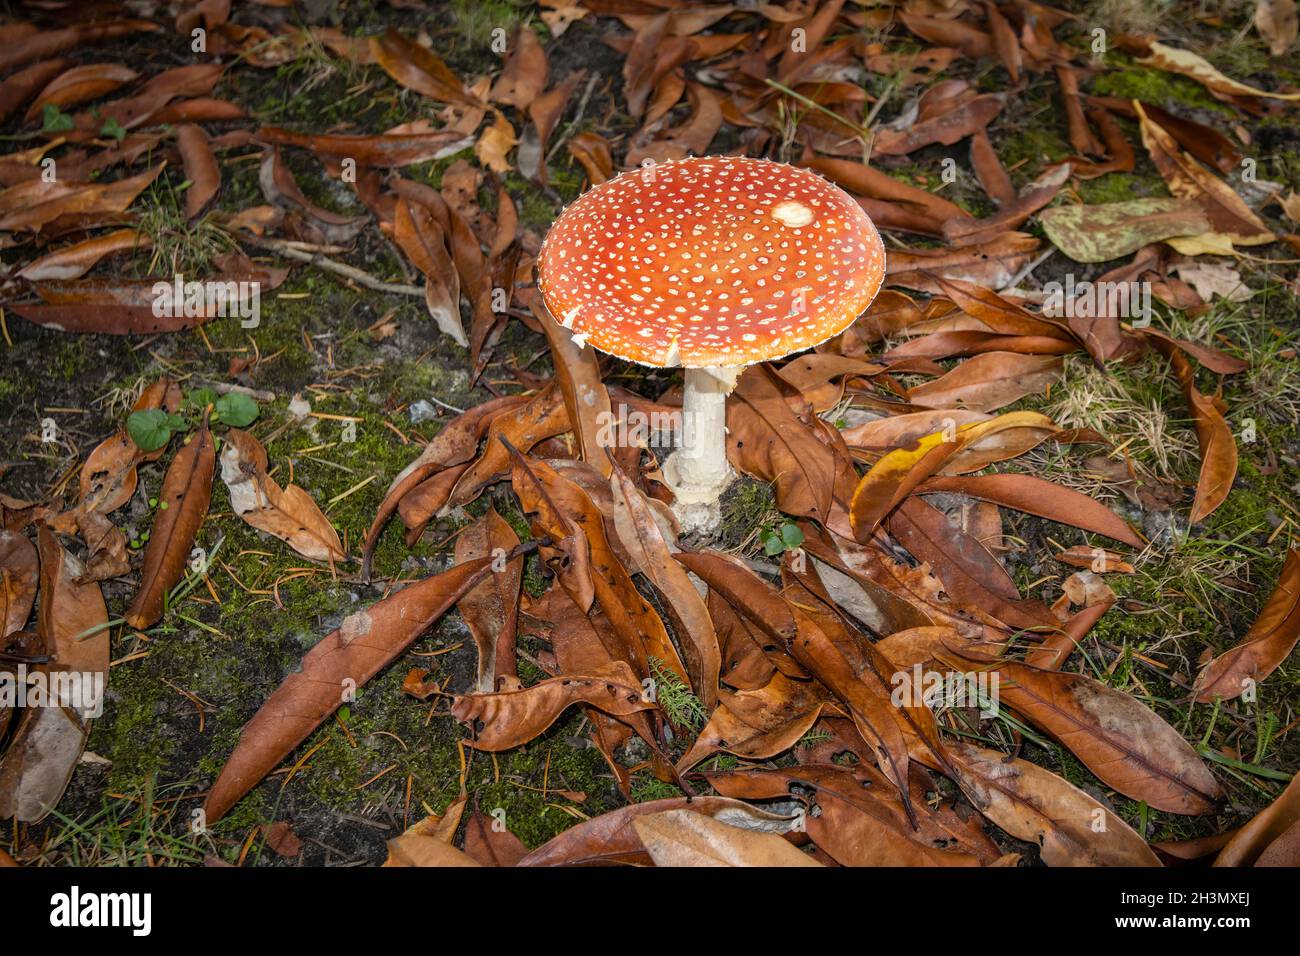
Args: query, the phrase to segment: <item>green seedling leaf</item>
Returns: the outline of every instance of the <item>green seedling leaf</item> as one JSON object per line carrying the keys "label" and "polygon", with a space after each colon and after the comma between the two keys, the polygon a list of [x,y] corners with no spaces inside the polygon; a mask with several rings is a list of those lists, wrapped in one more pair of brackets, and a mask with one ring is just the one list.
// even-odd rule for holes
{"label": "green seedling leaf", "polygon": [[160,409],[149,409],[131,413],[127,421],[128,434],[140,449],[147,452],[158,450],[167,444],[172,434],[187,427],[184,419]]}
{"label": "green seedling leaf", "polygon": [[188,404],[200,410],[211,404],[215,404],[218,400],[217,394],[213,389],[206,387],[201,387],[188,393],[186,399]]}
{"label": "green seedling leaf", "polygon": [[220,397],[215,403],[215,410],[218,420],[222,423],[230,426],[242,428],[250,424],[258,417],[259,411],[257,403],[250,397],[241,393],[231,392]]}
{"label": "green seedling leaf", "polygon": [[778,530],[764,529],[759,536],[767,556],[775,556],[785,551],[798,549],[804,543],[804,533],[792,522],[786,522]]}
{"label": "green seedling leaf", "polygon": [[762,541],[765,554],[769,556],[774,556],[781,553],[785,550],[785,546],[778,534],[769,530],[764,530],[760,536]]}
{"label": "green seedling leaf", "polygon": [[43,132],[57,132],[70,130],[74,128],[74,121],[71,116],[60,111],[56,104],[46,104],[43,109]]}
{"label": "green seedling leaf", "polygon": [[124,139],[128,131],[114,118],[110,117],[103,125],[100,130],[100,136],[115,138],[120,144]]}

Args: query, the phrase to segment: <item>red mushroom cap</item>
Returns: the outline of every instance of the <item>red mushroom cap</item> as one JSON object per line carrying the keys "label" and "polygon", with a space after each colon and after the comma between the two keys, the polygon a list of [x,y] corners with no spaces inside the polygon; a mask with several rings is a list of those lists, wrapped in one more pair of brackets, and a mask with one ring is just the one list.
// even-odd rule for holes
{"label": "red mushroom cap", "polygon": [[816,345],[845,330],[869,305],[883,282],[886,255],[878,232],[860,205],[842,190],[811,171],[762,159],[723,156],[690,158],[627,172],[589,190],[569,206],[551,227],[538,257],[539,284],[546,306],[557,321],[599,349],[629,360],[653,366],[741,366],[778,358]]}

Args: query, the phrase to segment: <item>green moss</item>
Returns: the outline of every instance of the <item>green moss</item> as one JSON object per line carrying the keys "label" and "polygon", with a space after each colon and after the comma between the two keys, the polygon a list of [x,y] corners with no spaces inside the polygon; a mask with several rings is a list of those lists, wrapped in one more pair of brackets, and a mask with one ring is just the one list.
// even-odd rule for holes
{"label": "green moss", "polygon": [[[325,166],[311,156],[300,151],[285,151],[284,158],[301,190],[308,200],[322,208],[342,215],[357,216],[365,214],[365,207],[357,197],[353,187],[330,174]],[[384,263],[378,274],[394,275],[389,263]],[[368,262],[366,269],[373,270],[376,266]]]}
{"label": "green moss", "polygon": [[252,90],[246,91],[247,100],[257,102],[251,111],[261,122],[290,126],[309,125],[318,130],[342,122],[363,120],[371,113],[379,113],[390,105],[387,100],[398,95],[390,85],[386,91],[381,84],[370,83],[370,89],[362,90],[365,81],[373,81],[383,74],[377,67],[358,68],[355,73],[344,62],[325,53],[321,58],[310,57],[300,58],[277,67],[273,83],[258,83],[258,97],[253,101]]}
{"label": "green moss", "polygon": [[738,546],[757,530],[769,522],[775,514],[775,492],[771,485],[743,476],[733,484],[724,495],[721,502],[722,520],[720,538],[727,548]]}
{"label": "green moss", "polygon": [[1144,178],[1132,173],[1112,173],[1093,179],[1079,181],[1078,194],[1087,204],[1099,204],[1125,202],[1137,199],[1166,195],[1167,191],[1164,182],[1157,177],[1153,179]]}
{"label": "green moss", "polygon": [[104,718],[95,722],[87,749],[112,761],[108,781],[110,787],[121,792],[135,792],[165,771],[171,773],[170,760],[173,749],[172,742],[158,734],[159,718],[167,706],[163,698],[167,688],[142,668],[117,668],[110,676]]}
{"label": "green moss", "polygon": [[1293,149],[1284,149],[1280,144],[1295,126],[1289,119],[1268,117],[1261,122],[1260,130],[1256,134],[1262,144],[1271,141],[1279,143],[1271,148],[1262,149],[1259,157],[1261,165],[1260,176],[1283,184],[1291,190],[1300,190],[1300,152]]}
{"label": "green moss", "polygon": [[566,165],[554,163],[548,167],[548,180],[550,185],[561,197],[565,203],[571,202],[578,197],[582,191],[585,180],[585,174],[577,162]]}
{"label": "green moss", "polygon": [[1122,53],[1109,52],[1106,60],[1111,68],[1095,76],[1091,81],[1090,90],[1094,95],[1137,99],[1168,109],[1184,106],[1212,111],[1228,117],[1237,116],[1232,109],[1214,98],[1203,85],[1187,77],[1161,70],[1138,65]]}
{"label": "green moss", "polygon": [[248,161],[233,163],[227,162],[222,167],[222,188],[216,203],[222,208],[229,210],[243,210],[266,202],[259,183],[259,171],[260,163]]}
{"label": "green moss", "polygon": [[775,492],[770,484],[752,479],[741,479],[732,486],[722,504],[722,515],[724,527],[734,531],[748,533],[762,525],[775,509]]}
{"label": "green moss", "polygon": [[58,346],[49,357],[49,369],[64,382],[71,382],[86,372],[94,358],[92,352],[81,345],[77,336],[61,336]]}
{"label": "green moss", "polygon": [[[539,232],[545,232],[561,211],[559,205],[554,198],[537,185],[515,173],[507,174],[505,182],[507,189],[514,198],[517,206],[521,225]],[[494,211],[496,198],[494,193],[490,203],[484,201],[483,206]]]}
{"label": "green moss", "polygon": [[684,795],[683,791],[675,785],[660,780],[647,773],[637,775],[632,784],[632,797],[634,802],[643,803],[656,800],[680,797]]}
{"label": "green moss", "polygon": [[[997,141],[999,157],[1006,168],[1017,168],[1011,175],[1015,178],[1019,169],[1040,170],[1044,165],[1064,159],[1073,152],[1069,145],[1051,123],[1035,123],[1013,131],[1004,131]],[[1020,173],[1022,179],[1026,174]]]}

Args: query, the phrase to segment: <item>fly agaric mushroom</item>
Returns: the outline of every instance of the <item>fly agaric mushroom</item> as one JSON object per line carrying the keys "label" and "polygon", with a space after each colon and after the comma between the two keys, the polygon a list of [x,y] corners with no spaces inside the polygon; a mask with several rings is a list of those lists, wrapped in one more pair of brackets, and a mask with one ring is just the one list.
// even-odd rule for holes
{"label": "fly agaric mushroom", "polygon": [[767,160],[720,156],[682,159],[633,170],[590,189],[566,209],[551,227],[538,258],[539,286],[548,310],[579,342],[644,365],[685,368],[682,441],[662,470],[677,500],[676,511],[686,530],[712,531],[719,521],[718,499],[734,476],[726,459],[725,401],[744,367],[810,348],[844,331],[870,304],[884,279],[884,246],[870,218],[848,194],[811,171]]}

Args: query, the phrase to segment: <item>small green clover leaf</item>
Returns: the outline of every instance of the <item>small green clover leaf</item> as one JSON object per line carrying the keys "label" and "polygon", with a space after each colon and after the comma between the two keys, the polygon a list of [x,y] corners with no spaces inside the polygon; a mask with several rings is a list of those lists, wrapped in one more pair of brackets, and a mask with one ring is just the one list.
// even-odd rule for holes
{"label": "small green clover leaf", "polygon": [[187,423],[183,418],[160,409],[149,409],[131,413],[127,421],[128,434],[140,449],[147,452],[158,450],[167,444],[172,434],[187,428]]}
{"label": "small green clover leaf", "polygon": [[247,395],[235,392],[229,392],[216,400],[214,409],[218,420],[225,425],[242,428],[252,423],[259,416],[259,409],[257,403]]}
{"label": "small green clover leaf", "polygon": [[127,134],[127,130],[120,124],[116,118],[110,117],[103,125],[100,130],[100,136],[116,138],[119,144],[122,142]]}
{"label": "small green clover leaf", "polygon": [[803,533],[794,522],[786,522],[777,529],[764,529],[760,536],[765,552],[768,556],[774,556],[786,551],[797,550],[806,539]]}
{"label": "small green clover leaf", "polygon": [[44,106],[43,111],[43,132],[59,132],[74,129],[74,120],[71,116],[62,112],[57,105],[51,103]]}

